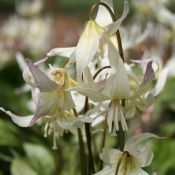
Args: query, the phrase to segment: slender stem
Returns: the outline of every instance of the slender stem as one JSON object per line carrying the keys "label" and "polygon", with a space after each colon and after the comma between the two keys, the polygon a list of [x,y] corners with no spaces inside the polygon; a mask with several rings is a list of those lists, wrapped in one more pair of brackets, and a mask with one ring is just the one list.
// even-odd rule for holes
{"label": "slender stem", "polygon": [[121,151],[125,150],[124,149],[125,136],[124,132],[122,128],[121,122],[119,122],[119,129],[118,133],[119,145]]}
{"label": "slender stem", "polygon": [[[86,163],[87,159],[86,158],[85,147],[83,139],[82,133],[80,128],[77,129],[79,143],[80,157],[81,172],[82,175],[86,175],[87,174],[87,170]],[[77,112],[74,108],[73,111],[76,117],[78,116]]]}
{"label": "slender stem", "polygon": [[[105,145],[106,137],[107,126],[107,122],[105,119],[105,124],[103,133],[102,138],[100,151],[101,153]],[[101,170],[103,166],[103,162],[101,159],[100,164],[100,168]]]}
{"label": "slender stem", "polygon": [[86,157],[84,144],[81,130],[79,127],[77,130],[78,134],[79,142],[80,155],[81,173],[82,175],[86,175],[87,174],[86,161]]}
{"label": "slender stem", "polygon": [[95,10],[96,12],[96,8],[100,6],[101,5],[105,7],[109,12],[114,22],[115,20],[116,22],[116,18],[110,6],[103,2],[99,1],[100,2],[95,3],[92,7],[90,11],[90,19],[93,19],[93,14]]}
{"label": "slender stem", "polygon": [[90,129],[90,125],[91,124],[87,123],[85,124],[85,128],[87,140],[88,154],[89,154],[88,157],[88,166],[89,164],[88,174],[91,175],[93,173],[95,173],[94,164],[94,162],[92,152],[92,146],[91,148],[92,142],[90,141],[92,141]]}
{"label": "slender stem", "polygon": [[130,156],[129,152],[126,151],[124,152],[123,153],[119,160],[116,168],[115,175],[118,175],[120,166],[121,166],[122,161],[124,157],[125,156],[130,157]]}
{"label": "slender stem", "polygon": [[[100,5],[101,5],[105,7],[106,7],[106,8],[110,14],[113,21],[116,21],[117,19],[114,13],[110,7],[111,6],[109,6],[106,4],[102,2],[98,2],[92,7],[91,11],[90,16],[92,19],[92,15],[95,9]],[[124,132],[122,128],[121,122],[119,122],[119,128],[118,135],[120,147],[120,150],[123,151],[124,149],[124,143],[125,141],[124,136]],[[119,29],[116,33],[116,36],[118,44],[119,53],[124,63],[125,58],[124,60],[124,56],[122,44],[120,33]],[[124,157],[122,157],[118,164],[115,175],[119,174],[118,173],[120,164],[123,158]],[[122,102],[122,106],[125,107],[125,101],[123,98]]]}
{"label": "slender stem", "polygon": [[111,66],[105,66],[103,67],[97,71],[93,77],[94,81],[96,78],[102,71],[106,69],[111,68]]}
{"label": "slender stem", "polygon": [[[87,141],[88,155],[88,167],[89,165],[88,171],[88,175],[94,174],[95,172],[94,163],[92,151],[92,143],[91,130],[90,125],[89,123],[85,123],[85,129]],[[84,113],[85,113],[89,110],[89,106],[88,99],[87,96],[85,102]]]}

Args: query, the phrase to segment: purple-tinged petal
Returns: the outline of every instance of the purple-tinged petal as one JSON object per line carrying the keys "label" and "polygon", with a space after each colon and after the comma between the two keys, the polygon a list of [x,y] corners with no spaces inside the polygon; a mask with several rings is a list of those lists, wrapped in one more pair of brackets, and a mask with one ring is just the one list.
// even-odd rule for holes
{"label": "purple-tinged petal", "polygon": [[38,67],[34,65],[31,61],[32,60],[27,59],[26,62],[32,74],[37,85],[41,92],[47,92],[56,90],[59,86],[54,82],[47,77],[42,71],[38,69]]}
{"label": "purple-tinged petal", "polygon": [[36,110],[33,118],[30,124],[32,126],[38,119],[47,115],[49,115],[55,111],[53,110],[57,108],[58,101],[58,97],[54,92],[52,93],[41,93],[39,96],[39,98]]}
{"label": "purple-tinged petal", "polygon": [[[4,108],[0,107],[0,110],[7,114],[7,115],[11,117],[12,121],[16,124],[21,127],[29,127],[32,120],[34,116],[33,115],[27,116],[21,117],[23,116],[18,116],[9,111],[6,111]],[[33,124],[35,124],[34,122]]]}
{"label": "purple-tinged petal", "polygon": [[142,80],[141,86],[145,86],[146,85],[155,79],[155,76],[154,71],[152,67],[152,65],[153,61],[149,61],[146,67],[146,69],[144,75],[143,82]]}

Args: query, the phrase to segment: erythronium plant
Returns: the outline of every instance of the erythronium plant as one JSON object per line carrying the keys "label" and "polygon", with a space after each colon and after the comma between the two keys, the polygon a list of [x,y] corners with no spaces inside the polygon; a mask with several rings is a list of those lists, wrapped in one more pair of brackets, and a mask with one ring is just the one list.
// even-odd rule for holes
{"label": "erythronium plant", "polygon": [[[137,135],[130,138],[125,144],[124,134],[128,130],[127,119],[134,117],[137,113],[145,110],[150,105],[154,98],[163,88],[165,83],[167,71],[163,75],[163,83],[161,83],[161,77],[154,88],[152,82],[155,78],[156,70],[153,69],[153,60],[133,60],[131,65],[124,63],[124,57],[120,35],[119,28],[122,22],[126,17],[129,11],[128,1],[124,1],[124,9],[121,17],[117,20],[114,13],[112,0],[103,0],[96,3],[92,8],[89,19],[76,47],[66,48],[56,48],[47,53],[47,57],[33,64],[30,60],[26,60],[26,67],[23,72],[24,79],[30,87],[36,105],[36,109],[34,115],[23,117],[18,116],[0,107],[0,109],[12,118],[15,123],[20,126],[25,127],[33,126],[36,122],[44,117],[48,120],[45,125],[45,136],[52,134],[53,138],[54,148],[56,148],[56,142],[63,134],[65,130],[71,131],[77,129],[79,140],[81,164],[81,171],[82,175],[90,175],[95,173],[95,165],[92,148],[92,132],[93,120],[90,116],[94,115],[96,122],[99,116],[103,116],[104,120],[97,123],[105,122],[103,126],[107,126],[110,134],[117,136],[120,149],[103,149],[100,157],[106,164],[103,170],[96,173],[98,175],[146,175],[147,173],[140,168],[147,166],[151,163],[153,156],[152,151],[145,145],[148,140],[152,138],[159,138],[158,136],[148,133]],[[51,57],[57,55],[70,59],[61,67],[57,68],[50,66],[51,70],[49,74],[45,71],[40,70],[39,65]],[[133,70],[133,65],[140,66],[142,70],[141,74],[136,74]],[[83,140],[82,133],[82,128],[85,123],[86,140]],[[77,111],[77,104],[84,102],[84,108]],[[76,76],[72,76],[70,69],[75,65]],[[99,7],[96,18],[92,19],[97,6]],[[78,101],[82,98],[75,98],[75,94],[79,97],[85,96],[85,100]],[[84,141],[86,142],[88,155],[86,155],[85,145]],[[88,160],[86,163],[86,156],[88,156]],[[103,148],[105,141],[102,141]],[[103,139],[105,140],[105,131]]]}

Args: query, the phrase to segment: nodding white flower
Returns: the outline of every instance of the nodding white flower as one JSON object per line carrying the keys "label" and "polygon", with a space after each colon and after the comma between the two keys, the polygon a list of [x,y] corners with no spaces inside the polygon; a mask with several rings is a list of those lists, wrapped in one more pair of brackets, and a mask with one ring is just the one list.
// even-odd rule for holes
{"label": "nodding white flower", "polygon": [[[103,26],[100,26],[100,22],[98,25],[98,19],[97,17],[97,21],[91,19],[88,21],[86,26],[78,42],[77,47],[67,48],[57,48],[50,51],[47,55],[49,57],[56,55],[65,56],[72,59],[70,59],[70,63],[72,62],[76,62],[77,74],[77,80],[81,82],[84,75],[83,71],[94,58],[98,51],[99,50],[103,50],[103,45],[107,45],[109,49],[109,41],[108,41],[111,36],[115,34],[121,24],[127,15],[129,11],[128,1],[124,1],[124,8],[122,16],[116,21],[112,22],[107,25]],[[108,15],[107,19],[109,17],[109,13]],[[98,9],[101,10],[101,8]]]}
{"label": "nodding white flower", "polygon": [[77,47],[74,54],[76,60],[77,75],[77,79],[80,80],[81,80],[83,72],[84,69],[86,68],[90,61],[92,61],[92,60],[97,52],[97,51],[99,47],[100,40],[102,36],[103,32],[103,28],[98,25],[94,20],[89,20],[91,21],[88,21],[84,31],[81,36],[77,45]]}
{"label": "nodding white flower", "polygon": [[116,175],[149,175],[145,171],[140,168],[142,168],[147,166],[151,164],[153,157],[153,151],[148,147],[147,142],[151,139],[158,139],[159,137],[153,134],[149,133],[145,133],[143,134],[139,134],[132,137],[126,142],[123,152],[117,149],[112,149],[104,148],[101,154],[100,155],[101,161],[102,159],[105,164],[105,168],[93,175],[115,175],[117,166],[118,166],[118,174]]}
{"label": "nodding white flower", "polygon": [[[153,61],[148,59],[149,60],[143,60],[135,61],[142,64],[143,66],[143,75],[140,75],[140,79],[139,81],[139,77],[134,75],[132,71],[132,75],[131,77],[130,75],[130,82],[131,94],[130,98],[126,100],[125,107],[125,116],[127,119],[130,118],[134,117],[137,113],[139,111],[145,111],[148,106],[152,103],[155,96],[159,95],[160,93],[163,89],[166,83],[167,77],[168,77],[169,69],[167,68],[165,68],[161,71],[159,76],[158,77],[157,82],[154,87],[151,82],[157,78],[155,78],[156,70],[154,70],[154,65]],[[129,70],[130,74],[131,74],[131,73]]]}
{"label": "nodding white flower", "polygon": [[46,124],[45,131],[45,136],[46,136],[52,133],[54,140],[54,148],[55,146],[55,140],[63,135],[64,130],[69,130],[75,127],[81,127],[83,122],[93,122],[88,118],[76,118],[72,111],[75,106],[70,92],[65,89],[69,88],[69,87],[74,85],[75,82],[71,79],[65,69],[54,69],[52,72],[52,80],[48,77],[35,65],[29,60],[27,60],[27,64],[30,71],[34,79],[36,87],[33,89],[39,89],[37,104],[36,109],[34,115],[26,116],[27,117],[18,116],[2,108],[0,110],[4,112],[11,117],[14,123],[22,127],[28,127],[32,126],[36,123],[38,119],[44,117],[48,119]]}
{"label": "nodding white flower", "polygon": [[117,123],[121,122],[123,130],[127,130],[127,126],[124,115],[122,104],[122,100],[124,99],[128,99],[130,96],[130,87],[128,77],[122,60],[118,52],[110,40],[106,40],[108,41],[109,49],[109,60],[111,64],[112,68],[112,73],[106,79],[96,83],[94,83],[92,76],[88,68],[84,69],[87,78],[88,80],[83,84],[76,84],[78,85],[71,88],[72,91],[76,91],[81,94],[88,97],[93,101],[98,102],[102,102],[107,100],[111,100],[111,103],[108,110],[107,117],[107,121],[109,129],[109,132],[114,132],[119,129],[119,124]]}

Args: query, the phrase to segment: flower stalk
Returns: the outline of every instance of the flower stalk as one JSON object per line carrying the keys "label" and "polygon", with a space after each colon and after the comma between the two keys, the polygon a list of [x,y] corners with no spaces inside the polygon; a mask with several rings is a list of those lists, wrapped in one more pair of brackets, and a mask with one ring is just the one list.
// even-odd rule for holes
{"label": "flower stalk", "polygon": [[[94,162],[92,151],[92,141],[91,132],[90,125],[89,123],[85,123],[85,131],[87,140],[88,156],[88,167],[89,165],[88,170],[88,175],[90,175],[94,173],[95,173]],[[84,115],[89,109],[89,106],[88,99],[86,96],[84,111]]]}
{"label": "flower stalk", "polygon": [[[79,143],[80,157],[81,172],[82,175],[86,175],[87,173],[86,160],[87,162],[86,158],[85,147],[83,139],[82,133],[80,128],[77,128],[78,137]],[[76,110],[74,107],[73,111],[75,116],[78,117],[78,115]]]}
{"label": "flower stalk", "polygon": [[118,162],[115,173],[115,175],[118,175],[120,166],[125,155],[128,157],[130,157],[130,154],[126,151],[124,151]]}

